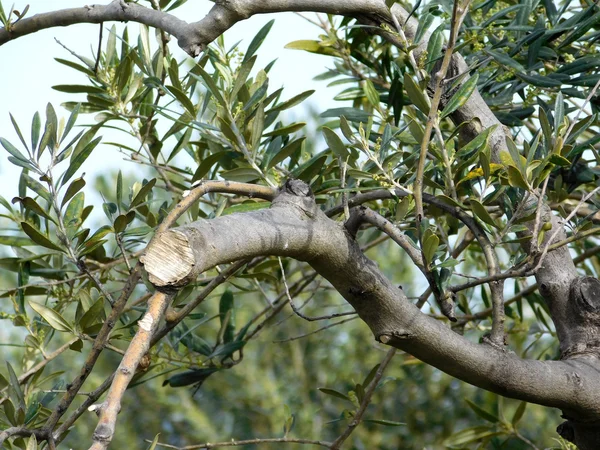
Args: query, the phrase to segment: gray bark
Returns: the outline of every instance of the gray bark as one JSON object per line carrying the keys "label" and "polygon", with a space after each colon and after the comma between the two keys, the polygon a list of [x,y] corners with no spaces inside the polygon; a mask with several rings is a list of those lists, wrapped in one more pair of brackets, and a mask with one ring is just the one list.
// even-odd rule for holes
{"label": "gray bark", "polygon": [[[341,224],[330,219],[318,208],[306,186],[301,181],[287,183],[269,209],[243,214],[234,214],[211,220],[202,220],[164,232],[141,258],[152,282],[160,288],[181,286],[215,265],[249,257],[271,255],[292,257],[307,262],[335,288],[355,309],[372,331],[376,339],[400,349],[464,381],[502,395],[561,409],[570,419],[584,421],[600,421],[600,365],[597,360],[578,355],[566,361],[546,361],[524,360],[515,355],[485,344],[475,344],[454,332],[441,322],[424,314],[408,300],[402,290],[395,286],[381,273],[376,264],[365,256],[356,242]],[[167,270],[162,262],[166,258],[177,267]]]}

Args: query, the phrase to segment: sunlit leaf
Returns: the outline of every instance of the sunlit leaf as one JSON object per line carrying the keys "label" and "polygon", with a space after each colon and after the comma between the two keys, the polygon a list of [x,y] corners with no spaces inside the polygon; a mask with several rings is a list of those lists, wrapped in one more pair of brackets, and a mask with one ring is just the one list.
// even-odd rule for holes
{"label": "sunlit leaf", "polygon": [[72,329],[68,322],[56,311],[38,303],[29,300],[30,307],[42,317],[50,326],[58,331],[65,332],[72,332]]}

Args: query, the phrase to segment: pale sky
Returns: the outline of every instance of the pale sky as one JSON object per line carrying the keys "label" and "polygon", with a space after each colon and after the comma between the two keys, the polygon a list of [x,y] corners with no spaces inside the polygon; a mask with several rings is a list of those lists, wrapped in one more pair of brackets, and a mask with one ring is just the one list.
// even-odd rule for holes
{"label": "pale sky", "polygon": [[[10,121],[9,112],[15,117],[26,140],[29,140],[31,119],[36,111],[41,112],[43,124],[46,105],[49,101],[53,104],[59,116],[68,117],[68,112],[59,105],[63,102],[77,100],[76,96],[55,91],[51,87],[58,84],[86,84],[86,76],[55,61],[55,57],[74,60],[72,56],[54,40],[57,39],[77,53],[91,58],[98,45],[98,24],[82,24],[63,28],[53,28],[19,38],[0,47],[0,136],[6,138],[20,149],[21,145]],[[315,105],[321,111],[333,107],[344,106],[339,102],[335,102],[331,99],[341,88],[326,88],[326,82],[313,82],[313,77],[324,71],[327,66],[332,66],[331,58],[295,50],[283,49],[286,43],[301,39],[316,39],[321,30],[297,15],[288,13],[283,14],[255,16],[237,24],[224,35],[229,46],[242,39],[240,47],[243,51],[261,27],[272,18],[276,19],[269,35],[258,52],[258,59],[255,68],[262,68],[273,59],[279,58],[270,73],[270,91],[285,86],[282,101],[308,89],[318,90],[307,102]],[[136,166],[132,164],[123,164],[121,155],[113,147],[100,145],[77,173],[86,172],[86,196],[96,204],[99,197],[91,190],[93,174],[105,168],[122,167],[124,172],[134,173]],[[0,146],[0,194],[9,200],[17,195],[17,186],[20,170],[7,161],[8,153]],[[15,0],[15,9],[22,11],[26,4],[31,5],[26,16],[58,9],[83,6],[90,3],[79,0]],[[173,13],[188,21],[201,20],[213,4],[207,0],[191,0]],[[103,131],[104,140],[111,141],[122,138],[123,134],[112,134]],[[77,124],[88,124],[93,122],[93,115],[81,115]],[[174,39],[169,44],[172,52],[184,56]],[[131,36],[136,34],[139,26],[131,22],[129,26]],[[6,10],[12,3],[5,1],[4,6]],[[106,28],[110,28],[113,23],[106,23]],[[108,34],[105,29],[104,44]],[[106,0],[97,3],[110,3]],[[86,100],[82,94],[79,99]],[[100,213],[98,206],[95,213]]]}

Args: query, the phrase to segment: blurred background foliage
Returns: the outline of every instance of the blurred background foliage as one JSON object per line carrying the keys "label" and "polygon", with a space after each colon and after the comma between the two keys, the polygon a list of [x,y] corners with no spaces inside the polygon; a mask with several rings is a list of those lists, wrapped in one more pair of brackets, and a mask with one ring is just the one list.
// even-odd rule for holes
{"label": "blurred background foliage", "polygon": [[[288,48],[322,54],[327,68],[315,82],[340,85],[340,107],[319,112],[310,107],[311,90],[291,97],[268,86],[268,67],[253,67],[270,22],[250,41],[232,44],[220,36],[197,61],[173,59],[164,33],[141,26],[139,34],[105,27],[102,54],[55,59],[81,73],[81,84],[54,86],[65,95],[65,114],[51,105],[28,124],[13,124],[21,142],[0,141],[21,176],[16,198],[2,198],[1,279],[2,356],[9,365],[0,369],[2,394],[1,425],[42,425],[83,363],[96,334],[154,228],[195,183],[206,178],[277,185],[291,176],[309,182],[324,210],[338,204],[350,193],[412,185],[428,107],[427,80],[418,77],[439,59],[452,1],[400,3],[420,21],[419,39],[431,31],[426,57],[417,61],[352,20],[323,16],[316,19],[317,39],[291,42]],[[376,343],[367,327],[351,315],[309,322],[294,314],[285,295],[286,281],[302,314],[311,317],[351,312],[336,292],[304,263],[259,257],[214,291],[151,351],[149,366],[137,376],[125,398],[113,448],[144,448],[160,432],[160,442],[181,446],[204,442],[287,436],[331,441],[343,431],[353,415],[367,376],[385,355],[385,347]],[[599,7],[592,1],[472,1],[457,48],[476,77],[457,91],[452,104],[456,110],[476,87],[515,139],[513,158],[502,166],[492,164],[484,131],[477,142],[460,142],[456,125],[443,117],[426,170],[426,188],[471,212],[494,239],[504,270],[525,260],[515,233],[524,229],[511,221],[514,205],[532,188],[548,182],[547,197],[564,218],[597,180],[597,96],[587,96],[598,82]],[[363,422],[347,441],[348,449],[568,448],[554,438],[560,412],[489,394],[454,379],[399,352],[381,380]],[[536,291],[521,293],[533,281],[520,277],[506,284],[507,324],[509,348],[525,358],[556,359],[559,351],[546,305]],[[481,249],[475,243],[456,259],[448,249],[468,237],[458,221],[431,207],[429,228],[437,243],[430,253],[430,266],[455,284],[486,272]],[[375,228],[367,228],[357,237],[383,271],[414,300],[423,294],[427,282],[408,257]],[[141,281],[81,393],[94,391],[116,368],[142,314],[150,285]],[[210,193],[181,222],[267,207],[266,202]],[[569,222],[573,255],[595,248],[595,197]],[[395,198],[369,204],[417,243],[412,200]],[[91,151],[116,155],[135,168],[135,176],[94,171],[84,164]],[[478,286],[458,293],[458,310],[467,317],[489,308],[488,287]],[[60,446],[80,449],[93,433],[97,416],[84,412]],[[488,314],[461,322],[456,330],[475,342],[491,327]],[[196,296],[219,272],[210,271],[176,297],[175,311]],[[10,377],[22,375],[66,342],[72,345],[16,388]],[[104,200],[101,205],[87,202],[82,187],[91,182]],[[582,259],[581,271],[598,277],[598,262],[594,254]],[[144,5],[174,11],[182,1],[162,0]],[[431,298],[423,311],[444,320]],[[17,14],[3,8],[0,17],[7,27]],[[101,136],[109,128],[123,137],[108,141]],[[6,448],[25,448],[27,440],[15,439]],[[86,221],[92,209],[103,211],[104,217]],[[262,444],[259,448],[281,448],[282,444]]]}

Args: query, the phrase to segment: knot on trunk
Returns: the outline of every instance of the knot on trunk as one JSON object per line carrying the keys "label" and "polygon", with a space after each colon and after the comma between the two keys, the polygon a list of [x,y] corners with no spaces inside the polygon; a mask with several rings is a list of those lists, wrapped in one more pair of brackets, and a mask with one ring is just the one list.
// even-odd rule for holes
{"label": "knot on trunk", "polygon": [[575,279],[571,285],[570,297],[572,308],[576,308],[573,312],[577,313],[584,319],[591,315],[594,316],[594,319],[598,319],[598,315],[600,312],[600,282],[598,279],[591,277],[582,277]]}

